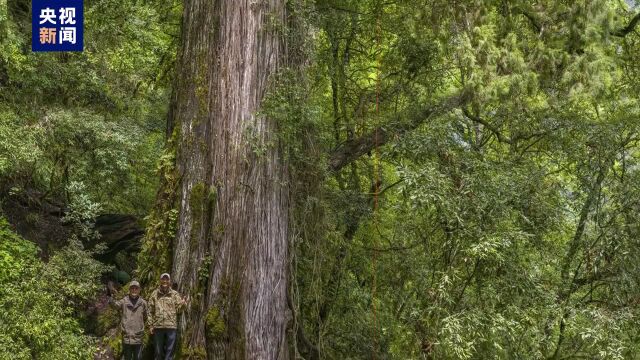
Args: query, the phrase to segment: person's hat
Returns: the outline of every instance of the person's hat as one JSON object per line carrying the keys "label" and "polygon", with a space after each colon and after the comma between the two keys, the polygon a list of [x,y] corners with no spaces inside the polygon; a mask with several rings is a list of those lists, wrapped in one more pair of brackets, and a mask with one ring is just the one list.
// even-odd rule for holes
{"label": "person's hat", "polygon": [[170,279],[171,279],[171,278],[169,273],[163,273],[160,277],[160,279],[162,279],[166,277]]}
{"label": "person's hat", "polygon": [[131,287],[135,286],[139,288],[140,286],[139,282],[134,280],[130,282],[129,287]]}

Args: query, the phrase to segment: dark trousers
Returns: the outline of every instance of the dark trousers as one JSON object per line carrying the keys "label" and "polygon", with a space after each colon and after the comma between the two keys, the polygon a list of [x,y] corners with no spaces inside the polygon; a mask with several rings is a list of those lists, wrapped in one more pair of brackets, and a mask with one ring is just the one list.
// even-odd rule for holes
{"label": "dark trousers", "polygon": [[155,328],[153,334],[154,338],[155,356],[155,360],[173,360],[174,358],[177,334],[177,329]]}
{"label": "dark trousers", "polygon": [[142,358],[142,344],[123,344],[123,354],[124,360],[141,360]]}

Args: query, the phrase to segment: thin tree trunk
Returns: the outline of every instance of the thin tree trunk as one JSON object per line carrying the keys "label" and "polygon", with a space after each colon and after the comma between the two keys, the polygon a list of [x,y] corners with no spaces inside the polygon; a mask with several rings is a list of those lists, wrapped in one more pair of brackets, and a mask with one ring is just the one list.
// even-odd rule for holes
{"label": "thin tree trunk", "polygon": [[182,39],[175,89],[169,122],[178,140],[176,164],[180,180],[179,214],[176,238],[173,247],[173,272],[181,293],[191,294],[192,300],[180,322],[182,334],[183,354],[195,357],[205,354],[208,359],[282,359],[287,357],[285,335],[287,316],[286,293],[288,280],[286,274],[288,217],[288,173],[276,135],[273,121],[257,114],[270,80],[285,59],[284,46],[279,31],[285,23],[284,0],[247,1],[243,0],[192,0],[184,4]]}

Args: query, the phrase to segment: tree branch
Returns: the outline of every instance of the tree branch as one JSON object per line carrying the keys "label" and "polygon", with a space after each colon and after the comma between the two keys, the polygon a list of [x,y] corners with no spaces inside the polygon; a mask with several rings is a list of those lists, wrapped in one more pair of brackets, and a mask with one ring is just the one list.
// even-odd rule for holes
{"label": "tree branch", "polygon": [[525,9],[521,6],[517,6],[516,5],[515,10],[527,18],[531,24],[535,29],[538,33],[542,33],[543,27],[541,24],[541,20],[533,13]]}
{"label": "tree branch", "polygon": [[495,127],[491,124],[478,116],[472,115],[466,108],[462,108],[464,115],[471,120],[478,123],[482,125],[496,135],[498,141],[505,143],[512,144],[514,141],[510,138],[502,134],[499,129]]}
{"label": "tree branch", "polygon": [[636,25],[640,22],[640,13],[639,13],[634,16],[626,27],[618,29],[610,33],[614,36],[620,37],[624,37],[635,29]]}
{"label": "tree branch", "polygon": [[[454,96],[447,99],[438,105],[432,105],[423,107],[411,114],[406,113],[400,116],[390,123],[378,127],[371,132],[363,136],[346,141],[340,145],[331,153],[329,161],[329,171],[336,172],[377,147],[384,145],[393,139],[402,136],[408,132],[414,130],[431,118],[451,110],[459,104],[460,100],[460,96]],[[402,117],[412,119],[409,121],[401,121]]]}

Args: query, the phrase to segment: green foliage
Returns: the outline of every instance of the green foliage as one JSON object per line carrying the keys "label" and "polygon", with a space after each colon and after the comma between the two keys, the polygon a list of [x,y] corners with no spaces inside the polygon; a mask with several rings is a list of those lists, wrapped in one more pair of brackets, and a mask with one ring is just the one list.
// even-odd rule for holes
{"label": "green foliage", "polygon": [[147,226],[140,253],[138,255],[138,268],[136,272],[136,277],[145,282],[151,282],[158,278],[162,273],[171,268],[171,246],[177,230],[177,223],[179,214],[177,209],[179,177],[175,167],[175,143],[178,133],[176,128],[159,161],[157,172],[162,180],[160,188],[157,195],[156,204],[145,219]]}
{"label": "green foliage", "polygon": [[92,202],[88,194],[86,194],[86,190],[83,183],[71,182],[66,190],[70,195],[71,199],[69,205],[69,209],[62,220],[71,224],[75,227],[74,235],[78,236],[82,239],[89,240],[89,241],[98,239],[100,234],[94,230],[95,219],[102,210],[100,204]]}
{"label": "green foliage", "polygon": [[[295,162],[312,160],[305,157],[306,153],[305,149],[310,137],[317,133],[318,121],[320,119],[317,101],[313,93],[308,92],[309,80],[306,74],[292,69],[283,69],[274,79],[270,91],[262,102],[259,115],[265,116],[275,122],[277,129],[278,142],[283,145],[287,160]],[[264,149],[253,149],[258,153],[263,153]],[[265,146],[275,146],[275,142]]]}
{"label": "green foliage", "polygon": [[[114,329],[120,322],[121,318],[120,311],[114,307],[108,305],[101,314],[97,317],[97,321],[95,331],[96,335],[105,335],[110,329]],[[113,340],[119,340],[115,336]],[[121,342],[119,341],[113,341],[116,342]]]}
{"label": "green foliage", "polygon": [[195,347],[181,346],[181,358],[193,360],[202,360],[206,359],[206,351],[204,348],[200,347]]}
{"label": "green foliage", "polygon": [[[384,133],[384,146],[365,154],[312,188],[306,188],[294,216],[304,219],[293,228],[295,274],[292,292],[303,332],[321,355],[332,358],[383,358],[488,359],[633,358],[638,347],[634,339],[638,333],[628,321],[638,315],[634,304],[640,296],[636,255],[637,182],[638,141],[637,30],[621,38],[613,35],[638,12],[607,1],[478,2],[414,1],[318,1],[312,23],[318,27],[314,57],[320,75],[309,97],[324,111],[314,115],[316,138],[298,149],[307,154],[314,145],[328,149],[313,159],[320,163],[350,142],[366,148],[366,137],[379,125]],[[297,349],[306,358],[314,349],[300,340]],[[437,113],[425,119],[422,110],[432,104]],[[379,179],[382,191],[374,197]]]}
{"label": "green foliage", "polygon": [[151,205],[157,180],[153,168],[163,145],[169,67],[173,60],[175,26],[168,24],[159,27],[159,19],[172,20],[180,15],[180,5],[108,1],[88,4],[85,9],[85,50],[80,53],[34,53],[30,51],[30,6],[28,1],[13,0],[0,3],[3,21],[0,31],[0,123],[0,175],[3,179],[10,178],[17,187],[36,188],[53,198],[66,200],[66,189],[73,183],[84,183],[86,193],[104,206],[104,211],[146,213]]}
{"label": "green foliage", "polygon": [[[287,168],[280,179],[290,190],[290,302],[295,314],[295,351],[304,358],[358,359],[488,359],[635,358],[640,350],[637,306],[640,295],[640,205],[640,126],[640,38],[636,30],[619,35],[639,9],[634,2],[588,1],[436,1],[321,0],[286,2],[289,17],[283,22],[268,15],[265,26],[282,34],[287,54],[255,117],[266,118],[273,131],[263,138],[248,124],[244,135],[251,154],[259,159],[275,146]],[[0,358],[89,358],[93,342],[79,330],[79,311],[97,291],[98,276],[107,269],[93,260],[77,239],[98,240],[92,223],[102,211],[146,215],[146,232],[138,259],[137,277],[148,283],[170,268],[181,198],[188,202],[194,218],[192,231],[202,231],[204,214],[218,202],[216,184],[197,183],[187,194],[181,194],[176,151],[181,123],[165,144],[165,122],[182,5],[174,2],[101,1],[86,4],[86,49],[83,53],[31,54],[29,1],[14,0],[0,3],[0,195],[36,189],[46,199],[63,202],[74,237],[45,263],[38,259],[38,248],[15,235],[3,219],[0,225],[0,306]],[[233,311],[241,283],[222,285],[221,302],[206,313],[206,337],[218,338],[225,333],[224,306]],[[202,295],[216,258],[207,253],[197,273],[196,297]],[[117,314],[108,310],[97,320],[100,336],[117,323]],[[208,87],[196,85],[200,119],[206,118]],[[355,156],[341,169],[330,168],[342,150]],[[194,78],[201,83],[207,60],[198,55]],[[206,358],[204,348],[182,349],[185,358]],[[38,215],[29,215],[28,224],[38,224]],[[117,338],[109,339],[118,353]]]}
{"label": "green foliage", "polygon": [[139,181],[155,181],[139,177],[150,177],[151,171],[146,174],[132,171],[140,166],[150,168],[158,146],[158,138],[150,136],[147,141],[140,142],[140,138],[146,136],[141,128],[135,125],[126,125],[107,120],[104,116],[87,111],[59,110],[47,110],[48,112],[41,120],[33,122],[18,120],[18,115],[5,111],[0,128],[0,134],[6,134],[7,141],[3,143],[3,153],[0,163],[3,177],[15,177],[20,178],[30,173],[29,183],[19,183],[44,189],[53,196],[62,197],[74,195],[94,198],[108,206],[108,210],[122,210],[150,202],[151,192],[145,190],[137,191],[135,187],[140,185]]}
{"label": "green foliage", "polygon": [[54,254],[47,264],[38,259],[36,246],[18,236],[12,231],[4,218],[0,218],[0,281],[3,285],[0,289],[0,304],[3,310],[0,314],[0,324],[3,329],[0,339],[0,358],[23,359],[91,359],[95,348],[95,341],[84,334],[78,322],[74,317],[74,306],[91,299],[95,295],[99,278],[105,268],[94,260],[83,249],[70,247]]}
{"label": "green foliage", "polygon": [[225,324],[221,314],[218,308],[214,306],[210,308],[208,312],[207,312],[205,324],[206,324],[207,338],[211,339],[215,339],[221,337],[225,332]]}
{"label": "green foliage", "polygon": [[197,274],[198,276],[198,289],[200,291],[195,295],[199,296],[203,296],[205,295],[201,290],[204,289],[206,288],[211,270],[211,266],[213,262],[213,258],[207,253],[203,259],[200,267]]}
{"label": "green foliage", "polygon": [[76,308],[79,308],[91,301],[95,295],[103,288],[100,278],[102,274],[110,270],[111,268],[95,260],[91,257],[92,253],[87,251],[83,248],[82,244],[76,241],[71,241],[69,245],[53,254],[45,266],[45,273],[42,280],[48,283],[54,284],[58,293],[64,300],[66,305]]}
{"label": "green foliage", "polygon": [[189,196],[189,206],[192,211],[192,217],[193,221],[191,229],[191,238],[196,240],[198,232],[202,231],[203,221],[203,216],[205,216],[208,202],[206,198],[207,186],[201,182],[197,182],[191,189]]}

